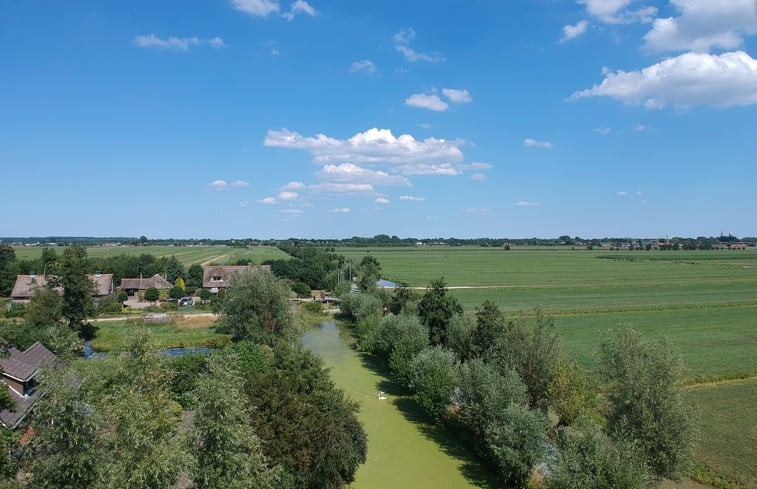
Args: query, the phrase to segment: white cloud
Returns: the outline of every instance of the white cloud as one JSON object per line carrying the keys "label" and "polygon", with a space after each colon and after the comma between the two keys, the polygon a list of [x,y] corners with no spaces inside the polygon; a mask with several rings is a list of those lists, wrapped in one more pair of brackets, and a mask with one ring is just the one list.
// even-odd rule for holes
{"label": "white cloud", "polygon": [[634,128],[635,131],[640,132],[645,131],[649,128],[645,125],[641,124],[637,124]]}
{"label": "white cloud", "polygon": [[301,207],[306,208],[314,208],[315,206],[314,204],[305,202],[307,203],[305,203],[301,204]]}
{"label": "white cloud", "polygon": [[289,190],[300,190],[305,188],[305,184],[301,182],[297,181],[291,181],[285,185],[281,187],[280,191]]}
{"label": "white cloud", "polygon": [[492,213],[491,209],[485,208],[468,208],[464,210],[464,211],[466,215],[477,216],[487,215],[491,215]]}
{"label": "white cloud", "polygon": [[300,195],[296,192],[288,191],[283,191],[279,193],[278,198],[281,200],[293,200],[297,199]]}
{"label": "white cloud", "polygon": [[519,207],[535,207],[539,206],[539,202],[527,201],[517,201],[515,205]]}
{"label": "white cloud", "polygon": [[460,168],[464,170],[485,170],[493,168],[493,165],[487,163],[481,162],[472,162],[472,163],[465,165],[460,165]]}
{"label": "white cloud", "polygon": [[664,51],[682,51],[686,50],[707,51],[712,48],[733,49],[742,47],[744,35],[757,34],[757,3],[753,0],[671,0],[671,4],[675,6],[680,13],[678,17],[656,18],[651,29],[644,37],[646,49],[657,52]]}
{"label": "white cloud", "polygon": [[426,198],[413,196],[404,195],[399,198],[401,201],[420,202],[422,202],[426,200],[424,199]]}
{"label": "white cloud", "polygon": [[475,181],[485,181],[489,178],[485,175],[480,173],[473,173],[470,178]]}
{"label": "white cloud", "polygon": [[372,61],[368,60],[361,60],[352,63],[350,69],[351,73],[377,74],[377,69],[375,65]]}
{"label": "white cloud", "polygon": [[229,184],[233,187],[241,188],[245,187],[249,187],[250,183],[246,181],[241,180],[237,180]]}
{"label": "white cloud", "polygon": [[284,148],[302,149],[311,153],[315,162],[319,164],[340,163],[347,161],[363,166],[379,166],[384,165],[397,168],[401,174],[415,174],[414,170],[422,171],[429,165],[450,165],[460,163],[463,159],[463,153],[459,148],[463,141],[449,141],[432,137],[417,141],[412,135],[405,134],[395,137],[390,130],[373,128],[344,140],[332,138],[320,133],[314,137],[304,137],[298,133],[283,129],[279,131],[269,130],[264,141],[264,146]]}
{"label": "white cloud", "polygon": [[345,183],[366,183],[374,185],[403,186],[410,186],[410,182],[406,177],[399,175],[391,175],[382,171],[376,171],[360,167],[356,165],[348,163],[344,163],[339,165],[327,165],[316,175],[321,179],[334,182]]}
{"label": "white cloud", "polygon": [[304,214],[303,213],[303,211],[299,209],[288,209],[280,211],[282,212],[280,213],[284,214],[292,215],[296,216]]}
{"label": "white cloud", "polygon": [[267,197],[256,201],[259,203],[268,205],[272,205],[277,203],[278,201],[273,197]]}
{"label": "white cloud", "polygon": [[331,210],[332,213],[349,213],[351,209],[347,208],[336,208]]}
{"label": "white cloud", "polygon": [[320,193],[351,194],[372,193],[374,190],[372,185],[368,184],[342,183],[322,183],[320,184],[312,185],[308,188],[313,192]]}
{"label": "white cloud", "polygon": [[440,99],[437,95],[419,94],[413,94],[405,100],[405,105],[417,107],[435,111],[445,111],[449,108],[448,104]]}
{"label": "white cloud", "polygon": [[396,168],[399,173],[406,175],[438,175],[455,176],[460,174],[460,171],[450,164],[426,164],[421,163],[417,164],[407,165],[400,166]]}
{"label": "white cloud", "polygon": [[240,207],[247,207],[249,205],[249,201],[242,201],[239,203]]}
{"label": "white cloud", "polygon": [[637,10],[631,10],[627,8],[634,0],[578,0],[578,4],[585,4],[588,13],[603,22],[611,24],[625,24],[634,22],[651,23],[659,10],[655,7],[642,7]]}
{"label": "white cloud", "polygon": [[720,107],[741,106],[757,104],[757,61],[743,51],[714,55],[699,53],[687,53],[664,60],[639,71],[607,73],[602,83],[591,88],[576,92],[571,96],[572,100],[596,96],[607,96],[629,105],[643,105],[650,109],[658,109],[671,105],[677,108],[686,108],[699,105]]}
{"label": "white cloud", "polygon": [[450,102],[458,104],[464,103],[468,103],[472,101],[472,97],[467,89],[457,89],[443,88],[442,91],[443,94]]}
{"label": "white cloud", "polygon": [[216,180],[212,182],[208,185],[214,190],[219,191],[223,191],[227,189],[228,185],[226,181],[222,180]]}
{"label": "white cloud", "polygon": [[416,62],[416,61],[435,62],[445,61],[444,56],[438,53],[419,53],[409,46],[414,41],[416,33],[411,27],[400,31],[393,36],[396,50],[402,54],[407,61]]}
{"label": "white cloud", "polygon": [[620,191],[616,193],[617,196],[622,197],[627,196],[628,194],[628,192],[624,191]]}
{"label": "white cloud", "polygon": [[315,16],[316,12],[314,8],[304,0],[295,0],[290,6],[290,10],[282,15],[287,21],[293,20],[295,16],[302,13],[311,16]]}
{"label": "white cloud", "polygon": [[389,199],[382,197],[380,197],[375,199],[375,203],[378,204],[383,205],[387,205],[391,204],[391,201]]}
{"label": "white cloud", "polygon": [[529,138],[525,138],[522,144],[526,147],[536,147],[548,149],[552,149],[553,147],[552,143],[548,141],[542,141]]}
{"label": "white cloud", "polygon": [[584,34],[587,30],[589,23],[587,20],[582,20],[574,25],[565,25],[562,30],[563,30],[563,35],[560,40],[561,43],[574,39]]}
{"label": "white cloud", "polygon": [[595,131],[602,135],[609,135],[611,131],[611,129],[607,127],[603,126],[598,127],[600,128],[595,129]]}
{"label": "white cloud", "polygon": [[231,2],[234,8],[238,10],[251,15],[265,17],[270,14],[279,11],[280,7],[278,0],[232,0]]}
{"label": "white cloud", "polygon": [[220,48],[224,46],[223,40],[219,37],[215,37],[211,39],[204,39],[196,37],[179,38],[172,36],[165,39],[160,38],[154,34],[135,36],[133,43],[140,47],[147,48],[170,49],[174,50],[187,51],[191,45],[208,44],[214,48]]}

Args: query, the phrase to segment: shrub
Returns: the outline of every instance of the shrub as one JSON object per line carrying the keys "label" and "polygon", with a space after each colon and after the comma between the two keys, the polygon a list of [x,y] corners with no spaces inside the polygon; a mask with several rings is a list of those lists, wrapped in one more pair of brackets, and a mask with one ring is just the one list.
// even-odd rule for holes
{"label": "shrub", "polygon": [[310,297],[312,292],[309,286],[303,282],[294,282],[291,287],[291,290],[299,297]]}
{"label": "shrub", "polygon": [[451,402],[452,395],[458,381],[458,372],[454,353],[437,345],[433,347],[427,347],[414,357],[409,366],[409,386],[416,394],[416,400],[426,413],[435,418],[443,420],[446,412]]}
{"label": "shrub", "polygon": [[318,302],[312,301],[314,302],[306,302],[302,303],[302,307],[307,311],[314,314],[321,313],[322,309],[321,304]]}
{"label": "shrub", "polygon": [[144,298],[146,301],[153,302],[158,300],[160,295],[159,291],[158,289],[154,287],[149,287],[144,293]]}
{"label": "shrub", "polygon": [[6,318],[14,318],[23,317],[26,310],[26,306],[24,303],[14,302],[8,302],[5,306],[5,314]]}

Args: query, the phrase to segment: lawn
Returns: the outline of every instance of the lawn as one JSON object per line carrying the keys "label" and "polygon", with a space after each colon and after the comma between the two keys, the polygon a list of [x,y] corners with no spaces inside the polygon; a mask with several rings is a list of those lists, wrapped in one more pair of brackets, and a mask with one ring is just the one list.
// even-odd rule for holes
{"label": "lawn", "polygon": [[169,323],[145,323],[140,319],[121,321],[111,321],[94,323],[99,328],[95,338],[91,340],[90,345],[93,350],[102,352],[115,351],[122,351],[125,337],[134,326],[144,324],[151,334],[156,348],[161,349],[189,346],[224,346],[230,343],[230,335],[217,333],[212,326],[213,318],[187,317],[173,316]]}
{"label": "lawn", "polygon": [[[219,264],[233,263],[240,259],[252,259],[254,264],[260,264],[264,261],[271,259],[289,258],[289,256],[277,248],[269,246],[259,246],[251,248],[241,248],[222,245],[214,245],[210,246],[136,246],[112,247],[95,246],[86,248],[89,257],[103,257],[116,256],[124,254],[130,255],[151,254],[158,258],[174,256],[185,265],[208,263]],[[16,259],[23,260],[40,258],[43,249],[39,247],[15,247]],[[64,248],[58,246],[55,251],[60,255]]]}

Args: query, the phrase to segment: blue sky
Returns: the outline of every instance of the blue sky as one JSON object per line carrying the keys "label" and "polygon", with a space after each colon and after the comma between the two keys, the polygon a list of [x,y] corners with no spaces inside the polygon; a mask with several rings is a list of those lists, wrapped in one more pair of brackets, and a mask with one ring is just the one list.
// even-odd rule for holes
{"label": "blue sky", "polygon": [[421,237],[694,236],[721,233],[757,236],[757,6],[753,0],[590,0],[432,1],[210,0],[149,2],[0,2],[0,164],[3,181],[1,236],[66,235],[177,237],[345,237],[380,234]]}

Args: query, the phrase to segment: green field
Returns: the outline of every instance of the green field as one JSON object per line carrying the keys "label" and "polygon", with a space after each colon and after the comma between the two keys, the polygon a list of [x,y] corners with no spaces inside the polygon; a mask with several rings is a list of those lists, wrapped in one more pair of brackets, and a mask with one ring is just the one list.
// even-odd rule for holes
{"label": "green field", "polygon": [[224,346],[230,343],[230,335],[217,333],[211,326],[214,318],[201,317],[191,318],[182,318],[177,316],[167,323],[145,323],[140,319],[120,321],[104,321],[95,323],[98,329],[95,338],[91,340],[90,345],[93,350],[101,352],[122,351],[125,337],[138,325],[144,325],[150,332],[156,349],[164,349],[189,346]]}
{"label": "green field", "polygon": [[[124,254],[131,255],[150,254],[158,258],[174,256],[186,266],[193,264],[222,264],[233,263],[240,259],[252,259],[253,264],[260,264],[266,260],[273,259],[288,258],[289,256],[277,248],[269,246],[261,246],[250,248],[242,248],[219,245],[211,246],[134,246],[112,247],[93,246],[86,249],[89,257],[105,257],[116,256]],[[16,259],[23,260],[35,259],[41,257],[42,247],[15,247]],[[63,247],[54,248],[59,255],[62,253]]]}

